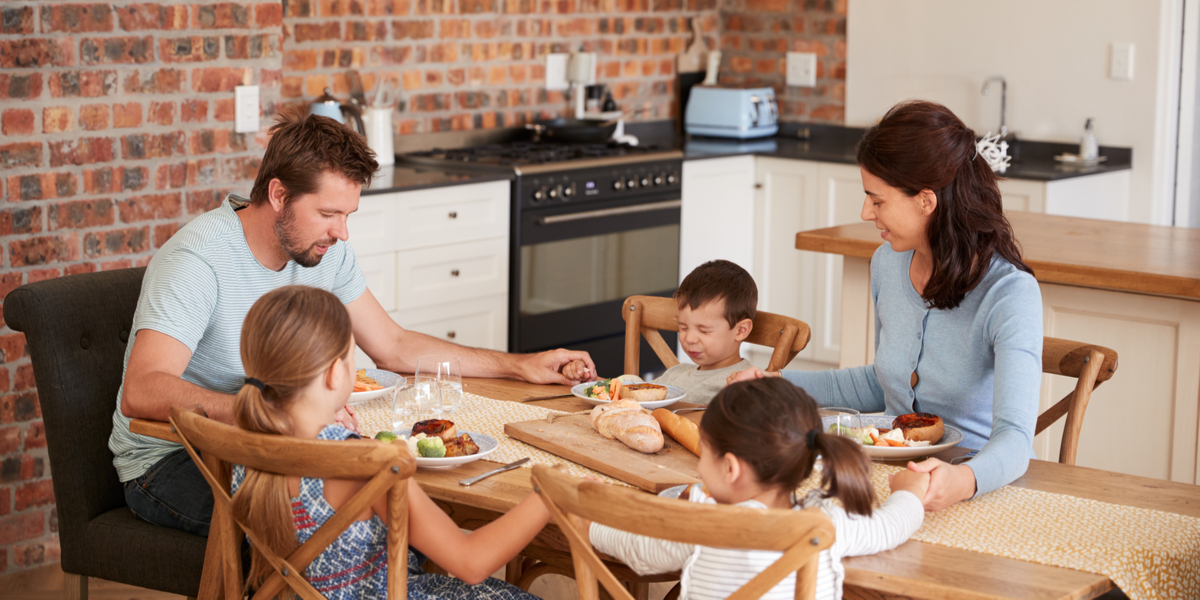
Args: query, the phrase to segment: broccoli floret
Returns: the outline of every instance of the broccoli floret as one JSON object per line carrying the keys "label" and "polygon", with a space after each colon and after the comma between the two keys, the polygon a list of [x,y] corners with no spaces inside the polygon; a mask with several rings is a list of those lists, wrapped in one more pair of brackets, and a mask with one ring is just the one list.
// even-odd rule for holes
{"label": "broccoli floret", "polygon": [[417,444],[418,451],[421,457],[432,458],[440,458],[445,456],[446,449],[441,438],[433,437],[419,440]]}

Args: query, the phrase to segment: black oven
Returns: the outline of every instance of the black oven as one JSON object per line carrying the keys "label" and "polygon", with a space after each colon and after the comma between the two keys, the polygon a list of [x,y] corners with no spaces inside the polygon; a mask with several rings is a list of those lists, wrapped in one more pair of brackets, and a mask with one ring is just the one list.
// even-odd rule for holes
{"label": "black oven", "polygon": [[[560,347],[589,351],[600,375],[610,377],[623,372],[625,326],[620,311],[625,298],[634,295],[671,296],[678,284],[680,217],[680,160],[630,160],[621,164],[597,166],[576,166],[568,170],[526,169],[515,179],[510,254],[509,351],[532,352]],[[643,339],[641,373],[661,370],[663,366]],[[663,332],[669,345],[675,346],[676,334]]]}

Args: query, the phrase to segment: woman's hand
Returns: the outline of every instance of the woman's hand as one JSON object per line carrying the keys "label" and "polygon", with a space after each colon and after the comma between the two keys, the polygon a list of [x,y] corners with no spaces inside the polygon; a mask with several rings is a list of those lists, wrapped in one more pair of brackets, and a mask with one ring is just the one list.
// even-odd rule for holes
{"label": "woman's hand", "polygon": [[768,377],[782,377],[781,372],[777,371],[773,372],[760,370],[756,367],[741,371],[735,372],[728,376],[726,381],[727,385],[737,382],[763,378]]}
{"label": "woman's hand", "polygon": [[919,463],[909,462],[907,466],[909,470],[918,473],[928,473],[930,477],[928,489],[923,499],[924,508],[928,511],[937,511],[948,507],[960,501],[972,498],[976,492],[976,482],[973,470],[968,465],[951,465],[936,458],[931,458]]}

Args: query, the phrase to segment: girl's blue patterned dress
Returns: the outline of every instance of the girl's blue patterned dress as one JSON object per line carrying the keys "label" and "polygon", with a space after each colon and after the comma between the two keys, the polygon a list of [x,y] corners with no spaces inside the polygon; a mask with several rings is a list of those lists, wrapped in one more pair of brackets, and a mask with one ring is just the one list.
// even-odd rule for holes
{"label": "girl's blue patterned dress", "polygon": [[[334,600],[386,599],[387,563],[387,529],[385,523],[375,514],[368,520],[355,522],[318,556],[305,570],[305,577],[322,595]],[[539,600],[534,596],[501,580],[490,578],[477,585],[470,585],[456,578],[424,572],[421,567],[426,558],[410,546],[408,554],[408,597],[414,600]],[[324,479],[301,478],[300,495],[291,499],[294,523],[300,543],[306,542],[335,512],[324,498]],[[320,432],[318,439],[335,440],[358,438],[357,434],[339,425],[330,424]],[[237,465],[233,469],[232,490],[235,494],[245,477],[244,467]]]}

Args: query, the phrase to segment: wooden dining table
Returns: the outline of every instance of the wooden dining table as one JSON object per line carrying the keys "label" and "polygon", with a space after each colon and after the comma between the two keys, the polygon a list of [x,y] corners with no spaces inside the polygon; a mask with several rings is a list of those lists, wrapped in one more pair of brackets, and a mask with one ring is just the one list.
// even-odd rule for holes
{"label": "wooden dining table", "polygon": [[[911,598],[936,600],[1061,599],[1092,599],[1114,588],[1113,582],[1104,575],[1012,559],[911,540],[894,549],[872,555],[845,559],[844,599],[893,600]],[[1026,474],[1009,485],[1115,504],[1163,511],[1200,518],[1200,486],[1190,485],[1032,459]],[[529,469],[514,469],[465,488],[458,481],[494,469],[497,463],[481,460],[449,470],[419,470],[415,476],[422,489],[464,529],[476,529],[512,509],[532,491]],[[527,579],[546,573],[563,573],[569,569],[569,545],[557,527],[550,523],[522,554],[527,560],[510,563],[509,580]],[[532,384],[507,380],[464,378],[464,391],[497,400],[516,401],[531,397],[570,393],[568,387]],[[132,432],[177,441],[168,423],[133,420]],[[573,412],[591,408],[579,398],[567,397],[532,402],[538,407]],[[630,570],[616,566],[623,580],[662,581],[670,577],[638,579]],[[964,450],[952,449],[936,456],[946,460],[963,454]],[[997,515],[1000,520],[1017,516]],[[695,420],[703,413],[691,413]]]}

